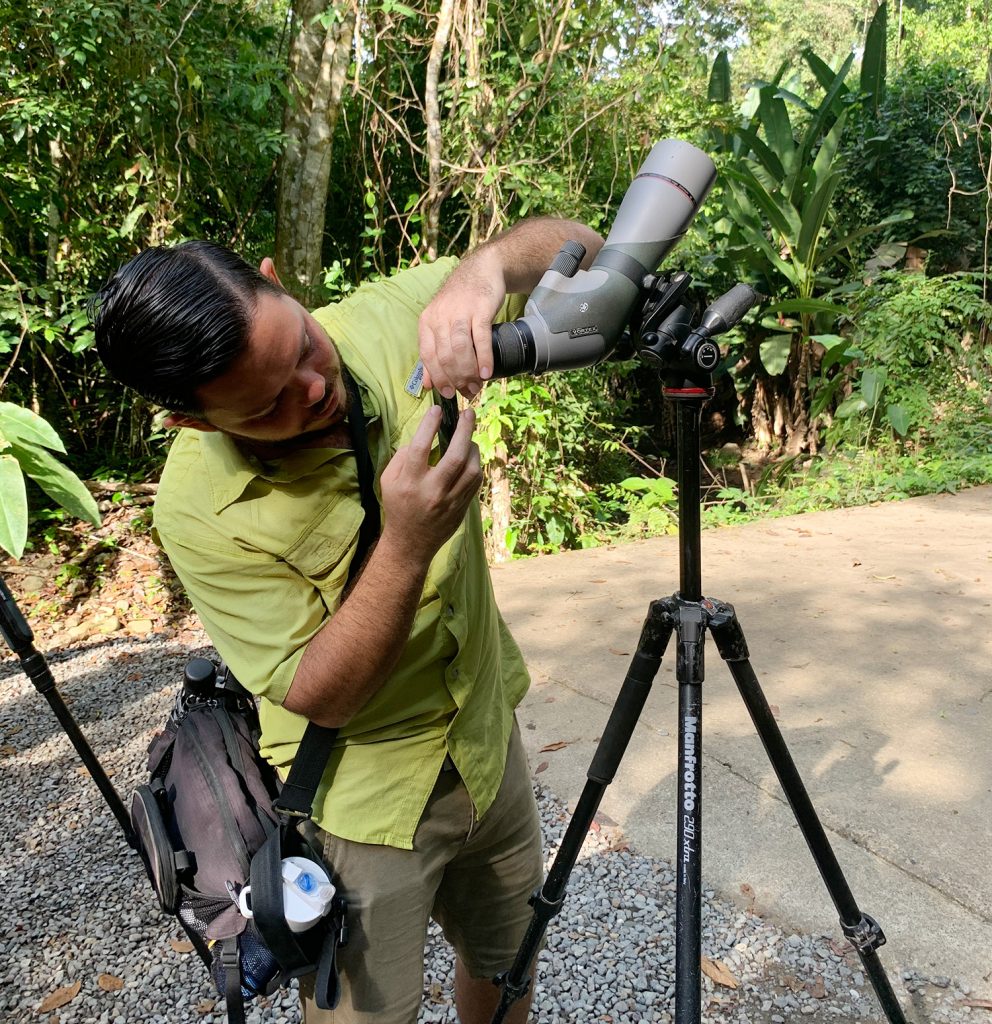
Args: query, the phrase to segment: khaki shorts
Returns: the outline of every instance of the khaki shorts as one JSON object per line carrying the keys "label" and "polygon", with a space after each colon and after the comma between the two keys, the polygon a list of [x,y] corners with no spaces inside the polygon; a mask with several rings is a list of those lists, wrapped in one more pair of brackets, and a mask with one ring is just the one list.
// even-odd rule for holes
{"label": "khaki shorts", "polygon": [[442,771],[415,834],[413,851],[358,843],[326,835],[324,850],[348,901],[349,941],[339,952],[342,996],[336,1011],[318,1010],[313,999],[313,975],[300,980],[305,1024],[415,1024],[423,993],[424,953],[429,918],[434,917],[472,978],[490,978],[511,967],[532,913],[528,900],[543,878],[540,825],[527,762],[516,724],[511,735],[503,781],[493,804],[480,821],[457,771]]}

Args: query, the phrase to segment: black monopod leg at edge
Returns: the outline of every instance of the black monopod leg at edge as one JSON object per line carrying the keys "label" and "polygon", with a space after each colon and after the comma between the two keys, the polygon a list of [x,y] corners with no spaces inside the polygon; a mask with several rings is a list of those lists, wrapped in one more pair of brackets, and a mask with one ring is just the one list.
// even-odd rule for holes
{"label": "black monopod leg at edge", "polygon": [[650,690],[675,625],[668,601],[653,601],[650,606],[637,648],[587,774],[587,781],[543,887],[536,891],[530,901],[534,911],[512,967],[493,981],[501,988],[500,1000],[490,1024],[501,1024],[513,1003],[527,995],[532,980],[529,973],[551,918],[559,912],[563,904],[567,882],[606,788],[612,781],[625,752]]}
{"label": "black monopod leg at edge", "polygon": [[37,689],[47,700],[60,723],[119,823],[130,846],[135,849],[136,843],[129,815],[120,797],[64,702],[45,659],[34,647],[34,636],[4,581],[0,578],[0,629],[7,644],[20,661],[22,669]]}

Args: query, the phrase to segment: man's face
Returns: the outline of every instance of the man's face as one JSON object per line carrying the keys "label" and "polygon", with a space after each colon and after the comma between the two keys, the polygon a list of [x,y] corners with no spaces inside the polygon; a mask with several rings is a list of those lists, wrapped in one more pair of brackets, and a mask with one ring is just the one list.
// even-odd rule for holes
{"label": "man's face", "polygon": [[198,390],[197,396],[204,410],[203,417],[209,425],[232,436],[259,441],[283,441],[325,430],[345,419],[347,396],[340,359],[325,331],[301,305],[286,294],[259,293],[247,348],[224,374]]}

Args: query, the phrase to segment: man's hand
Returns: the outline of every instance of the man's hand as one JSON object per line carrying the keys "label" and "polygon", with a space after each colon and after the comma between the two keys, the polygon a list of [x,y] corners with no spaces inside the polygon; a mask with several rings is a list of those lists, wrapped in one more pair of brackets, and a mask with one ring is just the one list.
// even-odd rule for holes
{"label": "man's hand", "polygon": [[441,409],[435,405],[426,414],[409,444],[397,450],[382,474],[381,483],[385,523],[382,538],[389,543],[399,541],[412,558],[429,562],[462,521],[472,499],[481,485],[482,475],[479,449],[471,439],[475,424],[474,410],[463,410],[446,452],[435,466],[430,466],[429,460],[432,444],[441,424]]}
{"label": "man's hand", "polygon": [[419,329],[420,353],[424,368],[424,388],[436,387],[445,398],[453,397],[456,390],[467,397],[474,396],[493,373],[492,323],[507,294],[529,294],[538,283],[565,240],[578,240],[587,250],[581,268],[587,269],[602,246],[604,240],[588,227],[577,222],[553,218],[539,217],[521,221],[506,232],[488,241],[468,255],[452,272],[443,286],[421,315]]}
{"label": "man's hand", "polygon": [[424,388],[436,387],[445,398],[452,398],[457,390],[467,397],[477,394],[483,382],[489,379],[493,373],[492,323],[502,304],[506,294],[502,265],[489,250],[481,249],[456,267],[430,304],[424,309],[419,322],[420,355],[424,364]]}

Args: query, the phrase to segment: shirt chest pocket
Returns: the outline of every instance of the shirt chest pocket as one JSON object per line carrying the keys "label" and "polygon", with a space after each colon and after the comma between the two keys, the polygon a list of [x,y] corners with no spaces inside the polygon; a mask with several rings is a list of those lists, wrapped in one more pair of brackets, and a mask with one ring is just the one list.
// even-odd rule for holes
{"label": "shirt chest pocket", "polygon": [[334,611],[339,604],[347,581],[352,561],[357,552],[359,528],[364,517],[364,512],[358,498],[343,495],[326,509],[320,518],[311,523],[284,556],[284,560],[295,569],[321,592],[322,598],[329,611]]}

